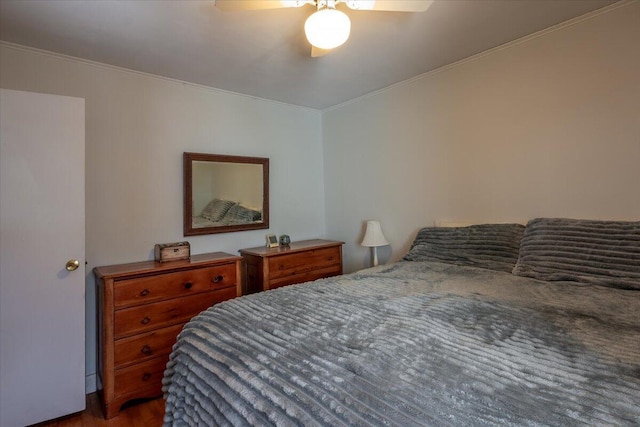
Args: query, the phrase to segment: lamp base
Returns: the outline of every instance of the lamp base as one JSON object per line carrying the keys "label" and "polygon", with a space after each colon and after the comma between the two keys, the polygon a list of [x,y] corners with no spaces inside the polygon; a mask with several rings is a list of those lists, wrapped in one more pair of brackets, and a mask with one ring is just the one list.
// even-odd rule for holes
{"label": "lamp base", "polygon": [[373,267],[378,266],[378,262],[377,247],[372,247],[373,255]]}

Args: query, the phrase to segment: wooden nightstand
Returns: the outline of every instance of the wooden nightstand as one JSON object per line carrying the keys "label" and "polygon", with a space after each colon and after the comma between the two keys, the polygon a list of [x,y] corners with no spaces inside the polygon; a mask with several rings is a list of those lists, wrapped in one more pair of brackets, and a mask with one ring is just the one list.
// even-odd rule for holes
{"label": "wooden nightstand", "polygon": [[342,259],[342,246],[345,242],[316,239],[290,243],[290,245],[271,248],[265,246],[243,249],[239,251],[243,258],[243,266],[244,270],[243,279],[244,294],[248,294],[273,289],[279,287],[342,274],[343,270]]}
{"label": "wooden nightstand", "polygon": [[100,393],[105,418],[111,418],[118,414],[123,403],[132,399],[162,396],[161,381],[173,345],[184,324],[194,316],[212,305],[241,295],[240,257],[218,252],[191,256],[190,260],[171,261],[162,263],[150,261],[94,268],[98,289],[98,372],[102,387]]}

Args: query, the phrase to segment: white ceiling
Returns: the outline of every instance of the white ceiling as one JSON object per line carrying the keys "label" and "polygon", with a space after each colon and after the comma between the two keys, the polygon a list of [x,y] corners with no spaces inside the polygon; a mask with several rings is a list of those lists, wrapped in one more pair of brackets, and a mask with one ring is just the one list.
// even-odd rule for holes
{"label": "white ceiling", "polygon": [[424,13],[412,13],[360,11],[345,10],[352,22],[351,36],[347,43],[323,58],[311,58],[309,45],[304,36],[303,26],[307,16],[314,12],[313,7],[236,12],[222,12],[214,6],[215,1],[81,0],[0,0],[0,38],[5,41],[262,98],[318,109],[324,109],[465,58],[611,4],[617,0],[438,0]]}

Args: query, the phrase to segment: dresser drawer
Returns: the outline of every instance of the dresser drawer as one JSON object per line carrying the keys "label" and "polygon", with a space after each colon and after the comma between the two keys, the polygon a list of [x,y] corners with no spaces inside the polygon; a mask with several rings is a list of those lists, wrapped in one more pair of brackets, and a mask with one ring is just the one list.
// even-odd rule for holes
{"label": "dresser drawer", "polygon": [[181,323],[180,324],[127,338],[120,339],[115,341],[114,349],[114,363],[117,368],[146,360],[163,355],[167,355],[171,352],[173,344],[176,342],[176,337],[185,324]]}
{"label": "dresser drawer", "polygon": [[172,298],[191,295],[195,293],[235,286],[237,282],[235,264],[228,264],[219,266],[181,271],[177,272],[116,281],[114,286],[115,309]]}
{"label": "dresser drawer", "polygon": [[123,309],[115,311],[114,334],[116,339],[168,326],[174,324],[183,323],[215,303],[230,299],[236,296],[236,287],[229,287],[223,289],[170,300]]}
{"label": "dresser drawer", "polygon": [[338,275],[342,274],[341,265],[334,265],[321,269],[278,278],[271,280],[270,285],[270,289],[274,289],[280,287],[288,285],[306,282]]}
{"label": "dresser drawer", "polygon": [[333,266],[341,266],[340,249],[336,247],[311,250],[298,253],[293,253],[281,256],[276,256],[269,258],[269,269],[272,280],[284,277],[299,275],[314,270],[318,270]]}
{"label": "dresser drawer", "polygon": [[137,364],[130,367],[116,370],[115,373],[114,385],[116,397],[129,394],[140,389],[157,389],[157,395],[161,395],[162,380],[167,363],[169,359],[168,355],[162,357],[156,358],[144,363]]}

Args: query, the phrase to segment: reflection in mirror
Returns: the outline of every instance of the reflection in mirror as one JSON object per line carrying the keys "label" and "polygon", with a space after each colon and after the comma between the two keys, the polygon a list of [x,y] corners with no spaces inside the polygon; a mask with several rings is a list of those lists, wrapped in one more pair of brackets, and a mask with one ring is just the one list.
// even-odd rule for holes
{"label": "reflection in mirror", "polygon": [[268,159],[262,158],[189,153],[184,153],[184,180],[185,186],[184,225],[184,236],[268,228]]}

